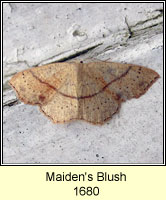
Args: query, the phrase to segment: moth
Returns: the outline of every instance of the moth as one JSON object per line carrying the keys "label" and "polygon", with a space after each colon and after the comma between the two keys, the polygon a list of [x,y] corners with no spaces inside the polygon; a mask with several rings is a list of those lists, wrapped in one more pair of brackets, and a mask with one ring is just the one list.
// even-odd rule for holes
{"label": "moth", "polygon": [[26,104],[38,105],[43,113],[55,123],[62,123],[77,119],[82,120],[95,124],[103,124],[113,116],[119,109],[122,102],[132,98],[138,98],[146,92],[156,80],[160,77],[158,73],[151,69],[133,64],[124,64],[109,62],[97,62],[85,63],[81,62],[79,63],[54,63],[25,70],[14,75],[9,82],[17,94],[18,98]]}

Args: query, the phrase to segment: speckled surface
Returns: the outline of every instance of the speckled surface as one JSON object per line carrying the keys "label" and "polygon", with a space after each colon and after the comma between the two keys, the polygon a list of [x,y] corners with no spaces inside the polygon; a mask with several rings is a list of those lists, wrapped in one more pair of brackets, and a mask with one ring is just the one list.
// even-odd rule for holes
{"label": "speckled surface", "polygon": [[[3,65],[4,77],[4,87],[3,134],[3,159],[4,163],[103,163],[140,163],[162,163],[163,156],[162,153],[163,132],[162,128],[163,124],[162,120],[163,94],[163,74],[162,5],[161,3],[130,3],[106,4],[74,3],[70,4],[56,3],[52,4],[44,3],[34,3],[22,4],[4,3],[4,61]],[[41,114],[36,106],[25,105],[19,101],[15,102],[16,96],[7,83],[10,78],[14,73],[33,66],[65,59],[69,57],[77,57],[74,59],[91,60],[95,59],[131,63],[141,65],[151,68],[160,74],[161,78],[149,89],[147,93],[138,99],[133,99],[122,104],[120,112],[103,126],[95,126],[82,121],[77,121],[65,124],[54,124]],[[125,21],[125,17],[130,28],[129,30]]]}

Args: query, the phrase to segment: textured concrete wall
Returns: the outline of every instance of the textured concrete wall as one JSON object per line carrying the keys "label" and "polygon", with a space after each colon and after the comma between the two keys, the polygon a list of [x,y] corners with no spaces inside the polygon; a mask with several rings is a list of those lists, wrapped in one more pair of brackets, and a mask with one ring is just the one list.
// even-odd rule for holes
{"label": "textured concrete wall", "polygon": [[[3,39],[4,43],[3,56],[4,91],[3,96],[4,110],[3,127],[4,163],[162,163],[162,145],[163,138],[162,133],[163,80],[163,5],[159,3],[65,3],[5,3],[3,6]],[[13,90],[9,87],[8,82],[12,75],[24,69],[39,65],[56,61],[68,61],[72,59],[80,59],[86,61],[91,61],[95,59],[129,63],[141,65],[148,67],[156,71],[160,74],[161,78],[149,89],[147,93],[138,99],[133,99],[122,104],[120,112],[103,126],[95,126],[81,121],[77,121],[65,124],[54,124],[39,112],[38,108],[34,106],[26,105],[18,101]]]}

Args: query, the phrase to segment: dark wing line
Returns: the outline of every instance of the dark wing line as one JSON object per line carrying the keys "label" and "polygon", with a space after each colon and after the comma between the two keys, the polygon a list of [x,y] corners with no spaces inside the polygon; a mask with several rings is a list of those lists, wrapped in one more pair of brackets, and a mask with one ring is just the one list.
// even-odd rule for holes
{"label": "dark wing line", "polygon": [[82,99],[94,97],[96,95],[102,92],[110,85],[114,82],[118,80],[127,75],[127,74],[130,70],[132,67],[133,66],[129,66],[127,70],[118,77],[111,81],[100,90],[97,92],[91,95],[86,96],[82,96],[78,97],[68,95],[61,92],[56,88],[48,83],[43,81],[34,74],[33,71],[30,70],[30,72],[34,78],[35,78],[41,83],[46,85],[54,90],[60,94],[66,97],[68,97],[74,99],[78,99],[76,100]]}

